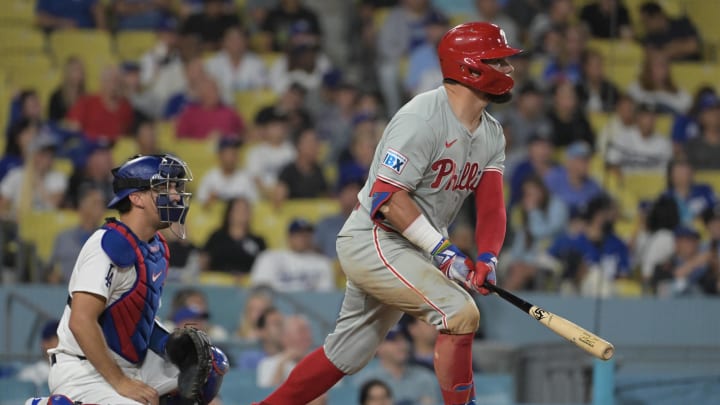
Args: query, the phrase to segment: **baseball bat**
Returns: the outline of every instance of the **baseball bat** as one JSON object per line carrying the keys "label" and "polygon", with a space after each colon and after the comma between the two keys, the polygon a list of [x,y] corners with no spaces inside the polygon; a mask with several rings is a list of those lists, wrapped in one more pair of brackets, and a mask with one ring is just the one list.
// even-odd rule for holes
{"label": "baseball bat", "polygon": [[513,294],[501,288],[487,282],[482,285],[490,291],[495,293],[505,300],[532,317],[557,334],[563,337],[593,356],[602,360],[609,360],[614,354],[614,346],[609,342],[566,319],[532,304]]}

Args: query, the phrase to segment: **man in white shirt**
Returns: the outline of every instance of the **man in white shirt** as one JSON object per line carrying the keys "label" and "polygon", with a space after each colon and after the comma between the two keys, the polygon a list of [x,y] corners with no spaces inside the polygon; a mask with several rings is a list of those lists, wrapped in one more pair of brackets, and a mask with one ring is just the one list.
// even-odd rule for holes
{"label": "man in white shirt", "polygon": [[283,350],[276,354],[263,358],[259,363],[257,369],[257,385],[264,388],[273,387],[278,385],[285,380],[300,359],[309,352],[313,345],[312,332],[308,320],[301,315],[295,315],[286,317],[283,323],[283,336],[282,340]]}
{"label": "man in white shirt", "polygon": [[222,90],[222,97],[225,104],[234,105],[235,92],[264,88],[267,84],[267,73],[266,66],[260,58],[247,50],[248,40],[248,34],[242,27],[234,26],[226,30],[224,34],[222,49],[206,61],[205,67],[209,75],[213,77]]}
{"label": "man in white shirt", "polygon": [[246,168],[260,190],[267,195],[273,190],[280,172],[286,165],[294,161],[297,152],[289,139],[289,117],[276,109],[267,109],[265,113],[261,114],[255,119],[262,141],[254,145],[247,151]]}
{"label": "man in white shirt", "polygon": [[335,288],[335,277],[330,260],[326,257],[313,251],[313,225],[303,219],[296,218],[291,223],[288,229],[288,249],[264,251],[256,260],[251,271],[251,286],[266,285],[280,292],[329,291]]}
{"label": "man in white shirt", "polygon": [[647,104],[641,104],[638,108],[636,114],[636,130],[632,130],[616,135],[609,145],[605,161],[611,166],[617,167],[624,172],[653,172],[661,174],[665,172],[668,163],[672,157],[672,145],[669,138],[669,134],[661,135],[656,132],[655,123],[656,119],[655,106]]}
{"label": "man in white shirt", "polygon": [[226,201],[238,197],[243,197],[253,203],[257,201],[259,196],[254,181],[247,171],[238,168],[239,149],[241,145],[241,141],[234,137],[224,137],[219,140],[218,147],[218,166],[209,171],[201,181],[197,194],[198,199],[204,207],[218,200]]}

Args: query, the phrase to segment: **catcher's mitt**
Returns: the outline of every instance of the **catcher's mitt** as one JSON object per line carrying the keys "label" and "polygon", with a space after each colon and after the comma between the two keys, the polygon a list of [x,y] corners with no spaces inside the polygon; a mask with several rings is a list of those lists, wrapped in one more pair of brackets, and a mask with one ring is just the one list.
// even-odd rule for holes
{"label": "catcher's mitt", "polygon": [[168,360],[178,367],[180,371],[178,378],[178,393],[183,398],[191,400],[199,404],[203,404],[202,389],[212,368],[212,357],[211,344],[208,336],[204,332],[192,327],[185,327],[176,330],[169,335],[165,349]]}

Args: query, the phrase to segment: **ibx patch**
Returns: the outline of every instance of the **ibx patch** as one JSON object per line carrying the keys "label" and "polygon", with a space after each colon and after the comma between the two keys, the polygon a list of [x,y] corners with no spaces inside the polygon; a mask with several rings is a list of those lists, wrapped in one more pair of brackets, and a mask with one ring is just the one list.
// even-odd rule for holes
{"label": "ibx patch", "polygon": [[404,168],[408,160],[405,156],[398,152],[392,149],[388,149],[383,159],[382,164],[387,167],[400,174]]}

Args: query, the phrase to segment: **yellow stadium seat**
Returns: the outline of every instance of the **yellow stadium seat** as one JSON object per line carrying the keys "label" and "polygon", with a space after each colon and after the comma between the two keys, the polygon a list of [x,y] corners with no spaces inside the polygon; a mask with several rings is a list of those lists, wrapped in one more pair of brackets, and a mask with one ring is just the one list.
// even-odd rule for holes
{"label": "yellow stadium seat", "polygon": [[720,2],[716,1],[700,0],[685,0],[684,5],[687,13],[700,32],[700,36],[704,42],[711,42],[716,46],[720,46],[720,24],[718,24],[718,16],[720,16]]}
{"label": "yellow stadium seat", "polygon": [[126,136],[117,140],[112,149],[113,161],[118,163],[124,162],[129,158],[137,154],[138,152],[137,144],[134,138]]}
{"label": "yellow stadium seat", "polygon": [[225,272],[207,271],[199,274],[198,282],[202,285],[225,286],[240,286],[241,282],[241,278],[235,275]]}
{"label": "yellow stadium seat", "polygon": [[709,63],[672,63],[671,70],[672,77],[678,86],[690,93],[693,94],[701,87],[705,85],[709,85],[717,89],[720,88],[720,63],[713,64]]}
{"label": "yellow stadium seat", "polygon": [[640,69],[640,65],[606,65],[605,71],[607,78],[617,86],[622,91],[626,90],[630,84],[637,80]]}
{"label": "yellow stadium seat", "polygon": [[656,133],[665,137],[669,138],[671,137],[672,127],[674,122],[674,118],[672,114],[658,114],[656,117],[656,123],[655,127],[656,129]]}
{"label": "yellow stadium seat", "polygon": [[43,106],[46,106],[52,93],[58,85],[60,78],[60,73],[56,70],[47,70],[43,67],[37,66],[29,66],[24,69],[19,68],[8,71],[8,82],[13,91],[29,88],[36,90]]}
{"label": "yellow stadium seat", "polygon": [[175,141],[175,123],[172,121],[161,121],[156,124],[156,128],[158,136],[158,145],[161,150],[170,149]]}
{"label": "yellow stadium seat", "polygon": [[191,208],[187,217],[187,237],[195,245],[199,247],[204,246],[211,234],[221,227],[225,208],[225,204],[221,202],[217,202],[207,207],[203,207],[197,202],[191,202]]}
{"label": "yellow stadium seat", "polygon": [[594,111],[589,114],[589,121],[593,130],[596,134],[600,133],[607,124],[612,114],[608,113]]}
{"label": "yellow stadium seat", "polygon": [[701,170],[695,172],[695,181],[708,184],[713,188],[716,194],[720,194],[720,170]]}
{"label": "yellow stadium seat", "polygon": [[139,60],[141,56],[155,45],[156,41],[156,34],[152,31],[120,31],[116,36],[116,49],[118,57],[122,60],[126,61],[135,60],[133,61]]}
{"label": "yellow stadium seat", "polygon": [[90,58],[92,59],[83,58],[83,62],[85,66],[87,91],[92,93],[97,91],[100,86],[102,71],[109,66],[117,66],[118,60],[113,56],[107,56],[105,57]]}
{"label": "yellow stadium seat", "polygon": [[654,199],[658,197],[666,187],[666,176],[661,173],[626,173],[623,177],[622,185],[624,190],[631,193],[638,199]]}
{"label": "yellow stadium seat", "polygon": [[0,52],[5,55],[12,53],[18,53],[27,54],[32,53],[39,54],[45,52],[45,39],[41,31],[28,27],[20,26],[2,25],[0,28]]}
{"label": "yellow stadium seat", "polygon": [[56,158],[53,163],[53,170],[57,171],[63,174],[69,178],[73,173],[74,168],[73,163],[70,159],[60,158]]}
{"label": "yellow stadium seat", "polygon": [[275,63],[283,54],[279,52],[263,52],[259,54],[260,59],[262,60],[265,65],[267,69],[271,69],[272,67]]}
{"label": "yellow stadium seat", "polygon": [[286,246],[287,228],[293,218],[303,218],[313,223],[317,222],[324,217],[335,214],[339,212],[339,204],[337,200],[333,199],[308,199],[306,200],[290,200],[286,202],[279,208],[274,207],[271,203],[263,201],[256,204],[253,208],[253,214],[251,222],[251,228],[255,234],[263,237],[269,248],[281,248]]}
{"label": "yellow stadium seat", "polygon": [[37,212],[30,211],[22,216],[19,221],[19,233],[21,239],[35,244],[38,254],[40,258],[47,261],[50,257],[55,236],[59,233],[78,224],[78,216],[75,211],[67,210],[57,210],[59,211]]}
{"label": "yellow stadium seat", "polygon": [[462,24],[471,20],[471,19],[472,18],[467,15],[463,14],[454,14],[456,15],[451,15],[449,21],[451,27],[454,27],[458,25]]}
{"label": "yellow stadium seat", "polygon": [[254,122],[255,116],[262,108],[275,104],[277,102],[278,96],[271,90],[251,90],[249,91],[245,91],[237,92],[235,98],[237,111],[239,112],[245,123],[248,126]]}
{"label": "yellow stadium seat", "polygon": [[91,60],[95,59],[104,60],[108,59],[113,55],[111,38],[109,33],[99,30],[59,30],[53,32],[50,36],[50,48],[59,64],[63,64],[69,56],[77,55],[84,60]]}
{"label": "yellow stadium seat", "polygon": [[644,50],[638,43],[630,41],[592,39],[587,44],[588,48],[598,51],[603,57],[606,66],[617,65],[640,65],[644,58]]}
{"label": "yellow stadium seat", "polygon": [[167,149],[167,151],[176,155],[187,162],[194,177],[197,181],[190,184],[191,188],[196,188],[198,183],[210,169],[216,165],[216,141],[213,139],[199,140],[177,139]]}
{"label": "yellow stadium seat", "polygon": [[31,27],[34,23],[35,17],[35,13],[34,9],[35,5],[35,1],[23,0],[5,0],[0,8],[0,26],[17,25]]}
{"label": "yellow stadium seat", "polygon": [[41,70],[39,69],[49,70],[53,68],[53,63],[51,59],[45,55],[32,53],[28,54],[20,53],[4,54],[0,60],[0,70],[3,70],[9,73],[10,70]]}
{"label": "yellow stadium seat", "polygon": [[384,23],[391,9],[388,7],[381,7],[376,9],[375,9],[373,13],[373,24],[376,29],[379,29]]}
{"label": "yellow stadium seat", "polygon": [[[11,92],[7,83],[7,75],[4,71],[0,70],[0,112],[6,112],[4,113],[0,113],[0,128],[7,128],[7,123],[8,115],[10,100],[12,96]],[[2,139],[5,140],[6,136],[2,136]],[[4,144],[2,149],[4,152]]]}

